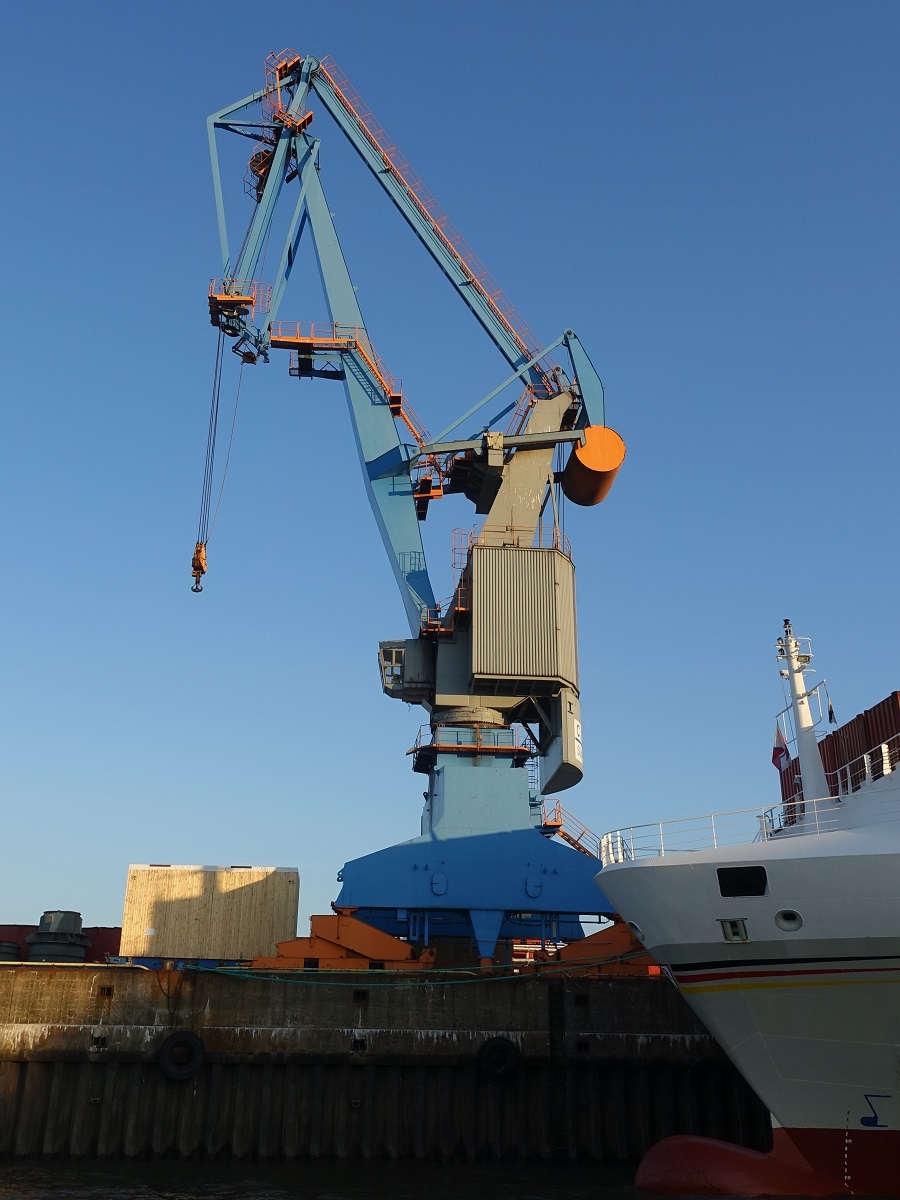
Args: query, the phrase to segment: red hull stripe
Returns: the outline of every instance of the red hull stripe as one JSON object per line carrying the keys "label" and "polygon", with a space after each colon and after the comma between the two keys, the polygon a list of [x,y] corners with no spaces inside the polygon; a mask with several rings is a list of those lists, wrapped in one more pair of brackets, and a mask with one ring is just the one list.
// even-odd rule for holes
{"label": "red hull stripe", "polygon": [[[701,970],[716,970],[739,966],[744,969],[750,967],[769,967],[778,968],[786,966],[784,957],[763,959],[743,958],[739,963],[734,960],[725,960],[721,959],[686,963],[669,963],[670,969],[676,973]],[[869,955],[814,957],[797,957],[790,962],[793,966],[804,964],[842,964],[884,962],[897,964],[900,968],[900,955],[873,955]]]}
{"label": "red hull stripe", "polygon": [[729,968],[720,971],[700,973],[676,973],[675,978],[679,985],[703,982],[748,979],[780,979],[790,977],[798,977],[839,975],[843,976],[861,974],[868,975],[900,972],[900,966],[894,967],[823,968],[795,968],[783,970],[752,971]]}

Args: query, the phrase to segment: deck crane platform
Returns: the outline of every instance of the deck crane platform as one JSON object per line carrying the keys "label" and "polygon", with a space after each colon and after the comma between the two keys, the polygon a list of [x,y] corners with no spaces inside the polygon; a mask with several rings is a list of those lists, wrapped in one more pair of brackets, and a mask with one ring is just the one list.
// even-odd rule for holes
{"label": "deck crane platform", "polygon": [[[427,710],[429,725],[409,755],[428,781],[419,835],[343,865],[337,902],[381,930],[426,946],[443,937],[468,936],[486,961],[501,938],[567,939],[581,936],[580,914],[610,914],[612,908],[594,884],[598,861],[542,833],[542,797],[573,786],[582,779],[583,759],[576,646],[574,565],[557,513],[558,490],[578,505],[602,501],[624,457],[624,443],[605,423],[602,382],[572,329],[543,349],[333,62],[286,51],[268,57],[263,89],[209,116],[208,127],[223,265],[208,294],[210,321],[243,363],[268,362],[271,350],[288,349],[292,376],[343,381],[368,497],[404,603],[410,636],[379,643],[382,691]],[[349,141],[508,364],[508,378],[433,439],[372,347],[322,187],[318,113],[326,112]],[[426,565],[421,528],[432,502],[455,493],[467,497],[485,523],[458,543],[456,587],[449,603],[437,604]],[[236,255],[230,249],[216,136],[224,131],[253,140],[244,184],[253,205],[248,230]],[[331,320],[318,326],[276,320],[303,239],[312,240]],[[277,265],[268,283],[259,279],[276,209],[288,216]],[[514,384],[522,396],[485,425],[482,409]],[[202,540],[194,557],[195,588],[206,565]],[[559,448],[569,454],[564,470],[553,471]],[[503,431],[496,423],[515,407],[512,423]],[[564,350],[564,368],[551,355]]]}

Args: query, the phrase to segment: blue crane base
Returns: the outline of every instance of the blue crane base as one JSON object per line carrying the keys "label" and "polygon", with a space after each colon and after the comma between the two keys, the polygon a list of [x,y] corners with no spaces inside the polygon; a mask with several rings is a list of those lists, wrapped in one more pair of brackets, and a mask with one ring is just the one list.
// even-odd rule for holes
{"label": "blue crane base", "polygon": [[346,863],[337,877],[343,884],[335,905],[357,908],[359,917],[382,930],[426,945],[440,937],[472,936],[481,958],[492,958],[499,938],[566,940],[582,937],[581,916],[610,917],[615,911],[594,880],[600,868],[598,860],[545,837],[534,828],[439,839],[430,833]]}

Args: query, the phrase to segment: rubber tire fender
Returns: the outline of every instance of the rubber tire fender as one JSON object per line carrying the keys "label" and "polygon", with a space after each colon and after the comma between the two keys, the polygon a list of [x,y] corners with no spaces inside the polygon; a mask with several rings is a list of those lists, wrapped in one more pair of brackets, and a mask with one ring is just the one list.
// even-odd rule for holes
{"label": "rubber tire fender", "polygon": [[517,1067],[520,1055],[519,1047],[507,1037],[491,1037],[481,1045],[477,1052],[477,1059],[479,1068],[484,1075],[490,1078],[503,1078],[513,1073]]}
{"label": "rubber tire fender", "polygon": [[199,1036],[187,1029],[171,1033],[163,1042],[159,1049],[157,1056],[161,1072],[170,1080],[183,1081],[190,1079],[199,1071],[206,1059],[205,1045]]}

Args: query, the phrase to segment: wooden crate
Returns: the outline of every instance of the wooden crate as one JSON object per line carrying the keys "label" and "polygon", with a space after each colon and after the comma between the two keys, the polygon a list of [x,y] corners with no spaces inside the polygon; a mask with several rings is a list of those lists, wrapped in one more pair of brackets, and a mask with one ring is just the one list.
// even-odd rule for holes
{"label": "wooden crate", "polygon": [[296,936],[299,898],[299,876],[296,868],[151,865],[129,866],[120,952],[123,956],[228,960],[246,960],[255,956],[274,955],[276,943]]}

